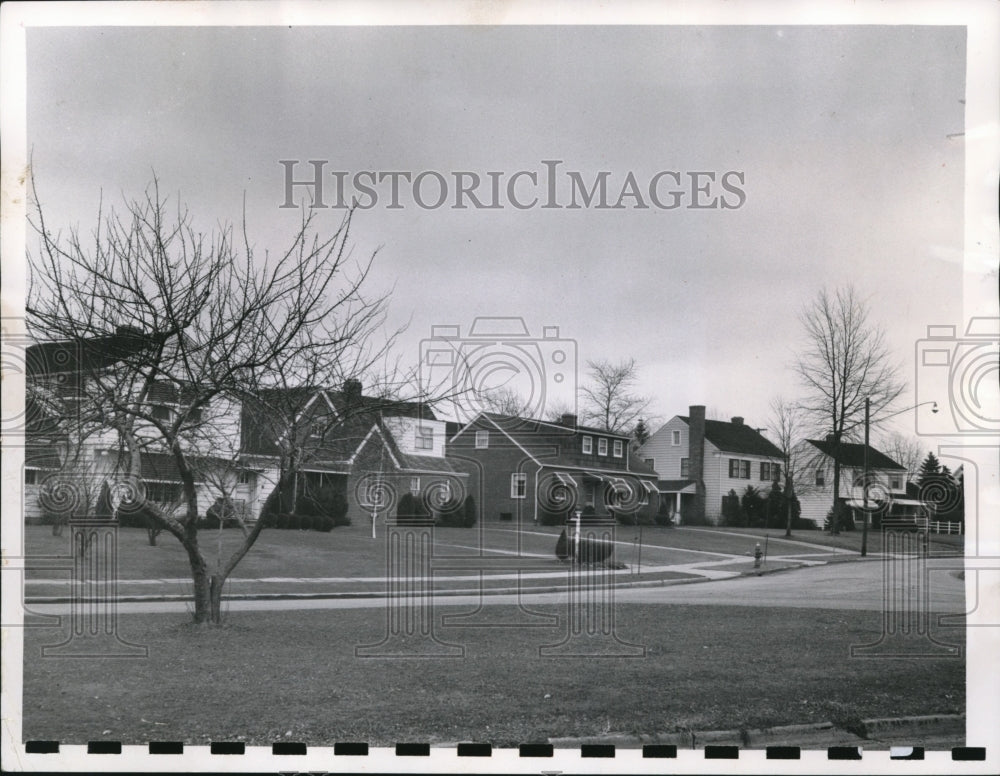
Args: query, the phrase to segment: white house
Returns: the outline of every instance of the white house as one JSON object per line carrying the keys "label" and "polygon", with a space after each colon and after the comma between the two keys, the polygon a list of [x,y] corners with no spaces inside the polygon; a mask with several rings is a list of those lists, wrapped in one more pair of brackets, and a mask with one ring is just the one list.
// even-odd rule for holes
{"label": "white house", "polygon": [[[801,505],[801,518],[812,520],[818,526],[822,528],[833,505],[834,460],[840,463],[840,484],[838,500],[854,511],[856,522],[863,519],[865,445],[841,441],[838,447],[829,436],[825,440],[807,439],[794,446],[793,455],[797,462],[795,474],[795,491]],[[868,450],[869,508],[875,514],[897,518],[925,518],[930,516],[930,504],[906,496],[906,468],[869,445]]]}
{"label": "white house", "polygon": [[741,495],[749,484],[766,493],[772,482],[780,478],[784,453],[753,427],[746,425],[742,417],[733,417],[729,422],[705,419],[705,406],[692,405],[687,416],[674,416],[651,436],[636,453],[660,475],[659,490],[662,498],[674,512],[680,513],[682,521],[719,523],[722,515],[722,499],[732,490]]}

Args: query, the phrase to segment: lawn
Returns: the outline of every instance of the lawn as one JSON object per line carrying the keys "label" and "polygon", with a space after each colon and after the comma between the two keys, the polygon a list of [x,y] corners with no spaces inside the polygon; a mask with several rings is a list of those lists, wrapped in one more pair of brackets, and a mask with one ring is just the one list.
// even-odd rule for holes
{"label": "lawn", "polygon": [[[377,577],[383,575],[385,566],[384,526],[374,541],[365,530],[350,526],[329,532],[266,529],[233,574],[234,579],[270,577]],[[806,555],[823,551],[792,542],[802,542],[853,550],[861,548],[859,531],[832,537],[819,531],[796,532],[791,543],[782,539],[780,531],[755,529],[704,529],[643,526],[642,535],[641,564],[644,570],[654,566],[696,563],[710,564],[732,554],[751,558],[757,540],[767,547],[768,557]],[[477,557],[482,546],[486,556],[509,557],[520,552],[557,571],[563,567],[553,554],[560,527],[531,527],[519,533],[506,526],[494,523],[470,528],[434,528],[434,556]],[[161,534],[155,547],[148,545],[145,529],[122,528],[118,530],[118,578],[123,579],[159,579],[186,578],[190,575],[186,554],[178,541],[168,534]],[[26,526],[25,542],[28,555],[56,555],[69,553],[69,529],[60,537],[53,537],[48,526]],[[226,559],[243,537],[237,529],[203,530],[199,535],[200,546],[212,565],[220,555]],[[640,559],[638,548],[639,528],[629,526],[617,526],[616,559],[633,567]],[[933,552],[961,553],[962,536],[931,537]],[[67,572],[28,568],[28,579],[69,577]],[[881,551],[881,536],[877,531],[869,534],[869,549],[873,554]]]}
{"label": "lawn", "polygon": [[[764,538],[768,536],[769,554],[797,555],[822,551],[790,544],[784,540],[784,529],[736,528],[691,528],[683,527],[676,530],[678,535],[686,533],[693,535],[690,541],[708,546],[716,542],[725,545],[737,539],[736,534],[746,534],[754,537],[763,544]],[[860,552],[862,540],[862,531],[858,529],[833,535],[819,530],[794,530],[790,541],[821,545],[831,548]],[[929,538],[931,554],[963,554],[965,536],[960,535],[930,534]],[[868,552],[873,553],[882,552],[882,532],[870,528],[868,535]],[[755,539],[742,539],[752,543]]]}
{"label": "lawn", "polygon": [[[336,529],[330,533],[290,530],[265,530],[232,575],[237,578],[283,577],[375,577],[385,573],[385,545],[382,530],[375,541],[365,532],[353,527]],[[531,528],[521,533],[494,524],[469,528],[434,528],[435,556],[476,557],[482,545],[487,556],[508,557],[520,551],[557,571],[564,568],[553,553],[560,528]],[[702,532],[697,534],[656,527],[643,527],[642,566],[720,561],[715,553],[752,554],[753,541]],[[118,578],[123,579],[158,579],[185,578],[190,574],[186,554],[178,541],[168,534],[161,534],[155,546],[149,546],[144,528],[118,528]],[[26,545],[29,556],[68,554],[70,530],[55,538],[47,526],[26,526]],[[200,531],[199,540],[203,552],[212,564],[220,554],[225,558],[239,545],[243,535],[236,529]],[[635,527],[618,527],[616,555],[620,561],[633,565],[638,559]],[[42,569],[29,569],[28,578],[59,578],[59,573]]]}
{"label": "lawn", "polygon": [[[56,629],[25,630],[23,737],[75,743],[104,739],[133,743],[167,739],[202,745],[212,740],[240,740],[265,746],[281,739],[325,746],[337,741],[365,741],[378,746],[404,741],[480,741],[505,746],[563,736],[721,729],[828,721],[844,726],[863,718],[965,711],[965,661],[961,659],[850,659],[849,645],[876,640],[881,615],[871,612],[714,606],[619,605],[617,631],[622,638],[648,646],[645,659],[539,658],[538,646],[561,641],[562,628],[440,627],[438,637],[467,647],[464,659],[356,659],[354,646],[381,640],[385,614],[378,609],[232,613],[222,628],[193,627],[183,615],[121,615],[121,635],[150,647],[148,660],[79,660],[39,657],[41,644],[60,642]],[[498,622],[510,616],[509,607],[487,608],[486,616]],[[964,642],[964,629],[948,629],[947,641]],[[561,614],[561,607],[537,607]]]}

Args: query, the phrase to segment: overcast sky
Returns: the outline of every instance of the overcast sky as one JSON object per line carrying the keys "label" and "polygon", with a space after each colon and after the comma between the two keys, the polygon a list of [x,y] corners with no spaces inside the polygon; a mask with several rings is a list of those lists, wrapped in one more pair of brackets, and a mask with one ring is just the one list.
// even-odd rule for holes
{"label": "overcast sky", "polygon": [[[280,249],[299,221],[296,209],[284,209],[284,160],[299,159],[298,178],[311,174],[305,160],[327,160],[326,171],[373,171],[502,172],[504,183],[520,169],[544,176],[543,160],[561,160],[560,201],[568,203],[568,170],[588,181],[606,170],[612,205],[631,171],[643,192],[658,172],[740,172],[741,207],[692,209],[690,187],[678,209],[594,208],[463,209],[418,207],[403,182],[402,209],[387,209],[383,184],[378,205],[358,213],[353,234],[358,256],[382,246],[372,278],[373,289],[396,288],[390,310],[393,324],[411,322],[400,348],[405,362],[416,364],[420,343],[437,323],[469,327],[476,316],[523,316],[533,335],[552,325],[576,342],[581,381],[587,360],[636,357],[642,385],[663,420],[701,403],[720,416],[743,415],[751,425],[766,426],[770,398],[800,393],[790,366],[802,341],[796,313],[822,288],[854,283],[885,327],[904,374],[912,384],[914,346],[930,324],[962,322],[963,140],[965,86],[965,30],[958,27],[837,27],[32,28],[28,32],[28,136],[36,179],[50,225],[91,224],[102,188],[107,201],[140,193],[155,170],[165,191],[178,192],[203,228],[239,217],[245,195],[251,237],[258,246]],[[343,212],[331,208],[319,214],[322,228],[335,228]],[[521,180],[523,200],[547,193]],[[715,184],[708,195],[738,199]]]}

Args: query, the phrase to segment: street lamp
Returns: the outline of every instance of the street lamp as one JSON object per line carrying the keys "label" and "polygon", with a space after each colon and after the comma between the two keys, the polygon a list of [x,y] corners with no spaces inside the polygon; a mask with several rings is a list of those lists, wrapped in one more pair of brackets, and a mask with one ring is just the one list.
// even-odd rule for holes
{"label": "street lamp", "polygon": [[[861,550],[861,557],[867,557],[867,545],[869,517],[868,512],[869,464],[870,406],[870,398],[866,397],[865,402],[864,429],[863,474],[863,526]],[[938,410],[937,401],[926,401],[885,416],[881,419],[887,419],[927,404],[933,405],[931,411],[936,414]]]}

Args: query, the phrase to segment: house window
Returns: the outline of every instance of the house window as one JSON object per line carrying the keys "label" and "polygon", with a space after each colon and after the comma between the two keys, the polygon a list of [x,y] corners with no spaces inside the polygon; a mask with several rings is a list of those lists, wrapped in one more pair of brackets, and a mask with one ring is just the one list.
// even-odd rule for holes
{"label": "house window", "polygon": [[168,505],[180,500],[181,486],[179,483],[145,483],[146,491],[146,497],[152,502],[164,505]]}
{"label": "house window", "polygon": [[246,485],[250,484],[252,475],[250,472],[245,471],[241,471],[238,476],[238,483],[241,484]]}
{"label": "house window", "polygon": [[605,438],[598,438],[598,455],[606,456],[608,451],[608,440]]}
{"label": "house window", "polygon": [[690,477],[690,458],[681,458],[680,463],[680,476],[685,477]]}
{"label": "house window", "polygon": [[417,450],[432,450],[434,445],[434,434],[432,428],[424,427],[417,427],[415,434],[415,445]]}
{"label": "house window", "polygon": [[619,458],[623,457],[623,444],[622,440],[614,440],[613,445],[613,456]]}
{"label": "house window", "polygon": [[410,492],[414,495],[419,494],[420,490],[420,477],[410,477]]}
{"label": "house window", "polygon": [[201,423],[203,416],[201,408],[192,408],[187,411],[186,416],[186,422],[192,424]]}
{"label": "house window", "polygon": [[475,440],[475,449],[487,449],[489,446],[489,430],[477,430]]}
{"label": "house window", "polygon": [[750,479],[750,466],[751,462],[749,460],[729,459],[729,477],[735,479]]}
{"label": "house window", "polygon": [[680,446],[681,442],[681,432],[678,430],[672,430],[672,446]]}
{"label": "house window", "polygon": [[895,474],[890,475],[890,488],[895,491],[902,490],[902,479],[901,475]]}
{"label": "house window", "polygon": [[510,492],[511,499],[524,499],[526,496],[526,492],[527,474],[523,473],[511,473]]}
{"label": "house window", "polygon": [[24,469],[24,485],[32,485],[36,484],[37,480],[37,474],[36,470],[30,469]]}
{"label": "house window", "polygon": [[821,468],[817,468],[815,475],[815,483],[816,487],[825,487],[825,471]]}
{"label": "house window", "polygon": [[655,469],[655,462],[653,458],[645,458],[644,461],[646,464]]}
{"label": "house window", "polygon": [[593,442],[592,437],[588,436],[584,436],[582,439],[582,452],[585,454],[592,454],[593,450]]}
{"label": "house window", "polygon": [[760,467],[760,481],[777,481],[780,477],[780,464],[768,462],[761,462]]}
{"label": "house window", "polygon": [[170,421],[170,408],[165,405],[153,405],[151,409],[152,417],[157,420],[166,421]]}

